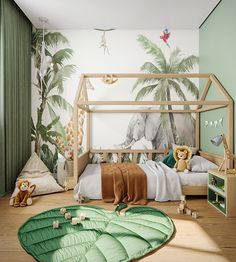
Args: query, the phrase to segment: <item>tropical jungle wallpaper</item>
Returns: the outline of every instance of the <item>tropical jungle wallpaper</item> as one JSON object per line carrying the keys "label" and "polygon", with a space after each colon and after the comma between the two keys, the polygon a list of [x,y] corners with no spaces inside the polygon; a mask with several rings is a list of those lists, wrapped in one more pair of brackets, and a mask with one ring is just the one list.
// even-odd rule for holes
{"label": "tropical jungle wallpaper", "polygon": [[[56,172],[56,165],[59,151],[63,155],[67,146],[72,146],[73,129],[72,122],[65,126],[61,122],[60,115],[55,112],[58,108],[68,112],[71,117],[74,109],[71,104],[63,98],[62,94],[64,91],[64,82],[76,71],[76,66],[72,64],[65,64],[69,61],[73,54],[73,50],[69,48],[58,49],[54,52],[54,48],[61,44],[68,44],[68,39],[59,32],[45,32],[44,38],[45,46],[45,52],[48,63],[46,67],[44,76],[42,78],[40,70],[42,62],[42,54],[43,30],[39,29],[33,31],[32,48],[32,54],[34,61],[34,65],[36,72],[36,77],[33,84],[38,93],[39,105],[37,109],[37,119],[32,120],[31,139],[34,143],[34,147],[35,151],[49,168],[51,172]],[[46,124],[44,117],[47,109],[50,117],[49,123]]]}
{"label": "tropical jungle wallpaper", "polygon": [[[173,38],[169,38],[167,43],[160,37],[161,31],[117,31],[111,33],[106,41],[109,46],[109,54],[105,54],[99,47],[100,36],[98,32],[83,30],[45,31],[44,38],[42,29],[34,29],[32,43],[33,74],[32,94],[32,141],[33,149],[42,159],[52,172],[56,172],[58,153],[67,158],[74,142],[72,117],[73,109],[72,105],[77,88],[80,74],[88,72],[101,73],[113,72],[128,73],[132,72],[153,73],[181,73],[198,71],[198,48],[196,39],[198,35],[196,31],[180,32],[172,32]],[[140,113],[136,114],[117,115],[113,117],[108,114],[94,114],[91,139],[92,147],[97,148],[110,148],[114,147],[131,148],[170,148],[172,143],[194,145],[195,121],[194,116],[190,114],[156,113]],[[92,100],[110,100],[112,95],[115,100],[148,100],[161,101],[197,99],[198,95],[198,83],[189,79],[163,79],[141,78],[124,84],[119,80],[112,88],[107,85],[101,85],[101,81],[91,81],[87,89]],[[80,113],[80,123],[81,129],[79,133],[80,152],[83,151],[84,135],[83,124],[85,120],[84,114]],[[45,57],[42,59],[42,50],[44,46],[41,42],[45,42]],[[166,109],[172,109],[171,105],[160,107]],[[47,64],[42,71],[42,60]],[[185,110],[190,108],[186,105]]]}
{"label": "tropical jungle wallpaper", "polygon": [[[122,147],[131,148],[135,142],[145,137],[147,141],[151,141],[153,148],[172,148],[172,144],[186,144],[193,147],[195,143],[195,118],[189,113],[184,114],[168,113],[139,113],[133,115],[129,123],[125,142],[123,142]],[[163,101],[180,100],[185,101],[187,100],[185,92],[191,93],[196,100],[199,92],[198,88],[194,82],[187,78],[163,78],[159,79],[153,78],[140,78],[135,83],[132,90],[136,95],[135,99],[136,101],[144,99],[145,101],[146,96],[151,94],[153,101]],[[186,73],[191,72],[198,63],[198,57],[194,55],[184,56],[179,48],[177,47],[171,52],[168,61],[163,53],[162,49],[146,37],[143,35],[139,35],[137,40],[145,51],[150,57],[150,61],[145,62],[140,68],[140,72],[145,73]],[[160,106],[160,109],[164,109],[173,110],[172,105]],[[186,105],[183,109],[190,109],[190,105]]]}

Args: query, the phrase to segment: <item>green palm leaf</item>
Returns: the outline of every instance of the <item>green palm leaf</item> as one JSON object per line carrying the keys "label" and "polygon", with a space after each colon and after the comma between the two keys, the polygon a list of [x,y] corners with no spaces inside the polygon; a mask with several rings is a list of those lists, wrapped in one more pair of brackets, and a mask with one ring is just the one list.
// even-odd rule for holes
{"label": "green palm leaf", "polygon": [[166,101],[167,99],[166,95],[166,91],[162,83],[162,81],[160,81],[157,86],[154,96],[154,101]]}
{"label": "green palm leaf", "polygon": [[156,74],[161,73],[161,70],[156,66],[154,64],[150,62],[145,62],[141,67],[141,69],[139,69],[143,72],[150,73],[152,73]]}
{"label": "green palm leaf", "polygon": [[190,79],[186,78],[179,78],[175,80],[179,81],[178,82],[183,84],[191,94],[195,96],[196,100],[197,99],[199,94],[199,90],[195,84],[196,83],[193,83]]}
{"label": "green palm leaf", "polygon": [[194,69],[194,67],[198,64],[199,58],[193,55],[187,57],[182,59],[177,68],[177,71],[180,72],[184,73],[185,72],[189,72]]}
{"label": "green palm leaf", "polygon": [[178,66],[180,62],[182,57],[181,55],[181,51],[177,46],[171,53],[169,60],[169,67],[168,71],[172,73],[178,73]]}
{"label": "green palm leaf", "polygon": [[[174,80],[170,80],[170,78],[168,81],[169,85],[173,88],[176,93],[178,97],[184,101],[187,101],[187,99],[185,95],[182,90],[181,86],[176,82]],[[187,110],[191,109],[190,108],[190,106],[188,105],[184,105],[184,109]]]}
{"label": "green palm leaf", "polygon": [[67,38],[65,36],[58,32],[49,32],[45,34],[45,42],[46,46],[50,46],[53,47],[58,45],[59,44],[69,44],[69,42]]}
{"label": "green palm leaf", "polygon": [[52,95],[47,98],[49,104],[50,102],[51,106],[55,107],[56,106],[60,108],[62,108],[67,111],[68,111],[68,112],[71,116],[73,112],[73,108],[70,103],[65,100],[62,96],[58,95]]}
{"label": "green palm leaf", "polygon": [[[62,136],[60,137],[62,141],[65,145],[67,145],[66,134],[62,124],[60,121],[60,120],[54,125],[54,129]],[[48,108],[51,119],[55,119],[56,115],[56,114],[53,109],[50,105],[51,104],[47,103]]]}
{"label": "green palm leaf", "polygon": [[47,94],[53,89],[56,87],[57,87],[59,93],[62,93],[64,90],[63,86],[63,82],[70,78],[71,76],[75,71],[76,66],[74,65],[65,65],[54,75],[52,80],[50,84],[49,85],[48,89]]}
{"label": "green palm leaf", "polygon": [[174,80],[168,79],[168,83],[174,90],[180,99],[185,101],[187,100],[185,95],[182,90],[180,85],[176,82]]}
{"label": "green palm leaf", "polygon": [[161,49],[154,43],[144,36],[143,35],[139,35],[137,40],[138,40],[144,49],[146,50],[147,54],[149,54],[153,56],[154,60],[162,72],[164,72],[166,69],[166,60],[164,55]]}
{"label": "green palm leaf", "polygon": [[56,116],[53,120],[52,118],[52,122],[47,125],[46,128],[48,130],[49,130],[59,121],[60,117],[61,116]]}
{"label": "green palm leaf", "polygon": [[140,100],[145,96],[152,92],[154,92],[152,91],[156,88],[156,84],[152,85],[146,86],[139,90],[139,91],[136,96],[135,100],[137,101]]}
{"label": "green palm leaf", "polygon": [[64,48],[66,49],[61,49],[55,53],[52,57],[52,61],[54,65],[56,64],[60,64],[58,65],[63,66],[63,62],[64,64],[65,60],[67,60],[71,59],[71,58],[73,54],[73,50],[69,48]]}
{"label": "green palm leaf", "polygon": [[157,85],[159,81],[159,79],[153,78],[139,78],[135,83],[132,89],[133,92],[135,88],[136,89],[140,84],[140,86],[143,85],[141,86],[147,85],[151,85],[155,84]]}

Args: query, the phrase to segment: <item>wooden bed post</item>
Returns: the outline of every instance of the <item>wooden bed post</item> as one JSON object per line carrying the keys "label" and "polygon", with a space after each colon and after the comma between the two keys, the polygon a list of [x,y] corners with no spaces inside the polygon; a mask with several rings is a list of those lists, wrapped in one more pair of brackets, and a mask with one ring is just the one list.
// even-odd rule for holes
{"label": "wooden bed post", "polygon": [[83,86],[84,77],[83,73],[80,77],[80,80],[77,92],[75,97],[74,104],[74,110],[73,114],[74,124],[74,181],[75,185],[76,185],[78,178],[78,102]]}
{"label": "wooden bed post", "polygon": [[[215,76],[216,75],[211,75],[210,77],[212,81],[216,86],[225,99],[228,101],[227,110],[227,132],[226,136],[228,144],[229,144],[229,148],[232,154],[234,153],[234,111],[233,100],[229,94],[227,92],[220,82]],[[229,160],[228,167],[229,168],[233,168],[233,160]]]}
{"label": "wooden bed post", "polygon": [[86,134],[87,137],[86,150],[89,151],[91,147],[91,141],[90,143],[91,137],[91,130],[90,132],[91,128],[91,113],[89,112],[87,112],[87,123],[86,130],[87,128],[86,132],[87,136]]}
{"label": "wooden bed post", "polygon": [[200,113],[198,112],[195,113],[196,117],[195,122],[196,120],[195,133],[196,138],[195,141],[196,145],[195,146],[199,151],[200,147]]}
{"label": "wooden bed post", "polygon": [[[86,164],[89,160],[89,152],[93,153],[97,152],[91,148],[91,129],[92,113],[131,113],[142,112],[189,113],[196,113],[196,133],[195,131],[196,138],[195,142],[198,149],[200,149],[200,113],[221,108],[227,107],[227,121],[228,119],[226,136],[230,149],[233,154],[233,123],[234,107],[232,99],[217,78],[212,74],[186,73],[188,74],[109,74],[117,78],[192,78],[203,78],[207,79],[201,95],[198,100],[190,101],[112,101],[90,101],[88,98],[85,82],[86,78],[103,78],[105,74],[89,74],[81,75],[79,85],[74,104],[74,138],[75,142],[74,147],[74,159],[79,161],[74,161],[74,176],[76,183],[78,178],[78,172],[81,173]],[[87,121],[86,132],[87,136],[86,145],[86,152],[78,157],[78,112],[80,109],[86,112]],[[224,100],[206,100],[207,94],[213,82],[224,98]],[[183,106],[185,105],[196,106],[187,110],[178,108],[170,110],[162,109],[156,107],[162,105]],[[117,153],[119,162],[121,161],[123,150],[110,150],[106,153]],[[84,100],[80,99],[81,92],[84,92],[85,98]],[[155,108],[138,108],[141,106],[154,106]],[[148,156],[150,160],[155,152],[151,151]],[[110,105],[116,106],[113,110],[105,107]],[[119,106],[129,106],[130,109],[123,109]],[[131,152],[137,156],[138,152],[132,149]],[[91,108],[92,104],[96,106],[96,108]],[[100,106],[105,106],[102,108],[98,107]],[[212,154],[208,154],[209,158]],[[230,167],[233,165],[230,162]],[[105,151],[101,149],[98,151]]]}

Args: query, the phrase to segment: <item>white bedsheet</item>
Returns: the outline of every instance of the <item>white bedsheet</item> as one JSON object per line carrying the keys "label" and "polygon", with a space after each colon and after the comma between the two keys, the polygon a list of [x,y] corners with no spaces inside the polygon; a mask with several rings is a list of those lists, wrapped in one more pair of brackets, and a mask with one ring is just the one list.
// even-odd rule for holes
{"label": "white bedsheet", "polygon": [[[74,198],[77,199],[78,193],[80,193],[85,196],[89,197],[91,199],[102,199],[101,184],[101,169],[100,164],[88,164],[83,173],[80,177],[79,181],[74,190]],[[187,174],[180,172],[177,174],[179,174],[181,185],[187,185],[196,186],[207,185],[207,173],[196,173],[190,172]],[[156,187],[157,179],[156,174],[152,171],[150,169],[146,164],[138,164],[143,169],[147,176],[147,199],[155,199],[156,195]]]}
{"label": "white bedsheet", "polygon": [[156,174],[157,179],[156,186],[156,193],[155,200],[158,201],[162,202],[167,201],[174,201],[179,200],[181,199],[182,191],[181,185],[180,178],[177,172],[170,168],[168,166],[161,162],[157,162],[150,160],[146,162],[147,165],[150,169],[152,171]]}

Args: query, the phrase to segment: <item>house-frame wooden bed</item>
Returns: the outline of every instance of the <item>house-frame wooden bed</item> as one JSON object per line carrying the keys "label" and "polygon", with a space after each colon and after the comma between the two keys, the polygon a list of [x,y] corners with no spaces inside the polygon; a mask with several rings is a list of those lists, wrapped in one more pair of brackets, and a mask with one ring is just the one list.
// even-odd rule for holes
{"label": "house-frame wooden bed", "polygon": [[[116,153],[118,156],[118,162],[122,162],[122,155],[128,153],[133,155],[132,162],[136,163],[138,154],[142,153],[146,153],[149,159],[153,159],[153,154],[162,154],[167,155],[168,149],[139,150],[123,149],[92,149],[90,140],[91,134],[91,114],[96,113],[136,113],[140,112],[167,113],[171,112],[176,113],[193,113],[196,115],[195,138],[195,145],[199,151],[199,154],[205,158],[219,165],[222,160],[222,156],[216,155],[206,152],[201,151],[200,144],[200,113],[212,110],[216,110],[220,108],[226,108],[227,112],[227,127],[226,136],[231,152],[233,152],[233,112],[233,100],[219,81],[213,74],[199,74],[201,73],[191,74],[122,74],[83,74],[81,75],[79,84],[74,102],[74,155],[79,157],[74,162],[74,172],[73,185],[75,186],[79,177],[82,173],[87,165],[90,161],[91,154],[98,153],[102,153],[104,157],[111,153]],[[118,79],[123,78],[158,78],[191,78],[206,79],[205,85],[198,100],[190,101],[92,101],[88,99],[86,84],[87,79],[99,78],[104,80],[104,76],[107,76]],[[87,120],[86,123],[86,133],[86,149],[84,153],[78,156],[79,147],[78,134],[79,127],[81,130],[81,122],[79,118],[79,112],[85,112]],[[188,195],[207,195],[207,186],[183,186],[182,189],[183,194]],[[188,109],[171,109],[173,110],[150,108],[151,109],[134,108],[138,106],[161,106],[161,105],[184,106],[184,105],[195,106],[195,108]],[[215,88],[222,94],[224,100],[206,100],[208,92],[212,85],[213,82]],[[116,106],[116,109],[104,109],[104,106],[109,106]],[[120,109],[119,106],[128,106],[132,109]],[[233,163],[229,161],[227,166],[232,167]],[[97,106],[98,108],[94,108],[91,106]],[[99,106],[103,106],[100,110]]]}

